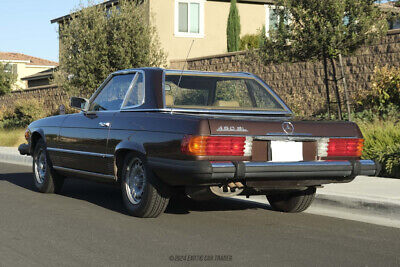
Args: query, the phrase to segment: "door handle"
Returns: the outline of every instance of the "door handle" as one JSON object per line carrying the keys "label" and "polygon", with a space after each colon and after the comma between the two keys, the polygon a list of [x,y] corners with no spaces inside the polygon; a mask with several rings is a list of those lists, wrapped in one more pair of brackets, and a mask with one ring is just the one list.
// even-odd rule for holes
{"label": "door handle", "polygon": [[99,125],[101,127],[105,127],[109,128],[111,125],[111,123],[109,122],[100,122]]}

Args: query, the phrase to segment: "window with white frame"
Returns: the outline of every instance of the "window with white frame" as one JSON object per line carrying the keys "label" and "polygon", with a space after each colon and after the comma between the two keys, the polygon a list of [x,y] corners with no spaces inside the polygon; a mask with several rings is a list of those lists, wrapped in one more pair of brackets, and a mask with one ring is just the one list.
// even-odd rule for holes
{"label": "window with white frame", "polygon": [[182,37],[204,37],[204,0],[175,0],[175,35]]}
{"label": "window with white frame", "polygon": [[[279,8],[283,8],[282,7],[278,7],[274,5],[265,5],[266,13],[266,19],[265,23],[266,35],[269,36],[269,32],[272,30],[276,30],[278,28],[280,21],[280,17],[277,11],[278,11]],[[284,23],[287,25],[287,24],[291,23],[290,19],[288,20],[285,19]]]}
{"label": "window with white frame", "polygon": [[269,36],[269,32],[272,30],[273,30],[277,29],[279,22],[279,17],[277,13],[277,7],[273,5],[265,5],[266,11],[266,21],[265,25],[266,31],[267,36]]}

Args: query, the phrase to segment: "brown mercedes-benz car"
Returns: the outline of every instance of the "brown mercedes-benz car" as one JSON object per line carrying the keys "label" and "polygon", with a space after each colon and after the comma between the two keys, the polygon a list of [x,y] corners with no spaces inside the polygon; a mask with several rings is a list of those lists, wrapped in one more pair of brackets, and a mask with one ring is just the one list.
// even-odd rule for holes
{"label": "brown mercedes-benz car", "polygon": [[19,146],[20,153],[33,156],[34,183],[39,191],[49,193],[60,191],[65,177],[77,176],[104,182],[120,183],[123,194],[123,201],[129,213],[139,217],[156,217],[164,211],[172,194],[183,192],[196,200],[212,196],[227,197],[238,195],[265,195],[275,210],[286,212],[301,212],[308,208],[314,198],[317,187],[324,184],[350,182],[358,175],[376,175],[378,167],[372,160],[361,160],[363,137],[357,125],[351,122],[323,122],[293,121],[292,112],[272,89],[259,78],[249,73],[219,73],[165,70],[158,68],[143,68],[119,71],[110,75],[89,100],[82,98],[71,98],[71,106],[80,109],[80,113],[50,117],[36,121],[29,125],[26,135],[29,144]]}

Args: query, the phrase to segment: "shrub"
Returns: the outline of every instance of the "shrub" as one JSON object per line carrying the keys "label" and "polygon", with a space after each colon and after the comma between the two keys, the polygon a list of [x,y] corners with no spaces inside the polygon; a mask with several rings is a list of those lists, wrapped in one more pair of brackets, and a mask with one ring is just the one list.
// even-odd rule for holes
{"label": "shrub", "polygon": [[0,128],[20,128],[25,127],[34,121],[47,116],[48,115],[44,110],[41,102],[34,99],[28,100],[22,100],[14,102],[14,107],[13,112],[6,111],[0,123]]}
{"label": "shrub", "polygon": [[[118,6],[114,6],[106,11],[104,5],[98,5],[87,7],[81,5],[81,9],[73,13],[70,20],[66,21],[60,28],[59,34],[60,40],[60,63],[59,71],[55,73],[55,82],[67,92],[72,95],[90,96],[112,71],[124,69],[142,67],[158,67],[165,64],[166,56],[161,47],[155,27],[149,24],[148,4],[140,4],[144,1],[137,1],[119,0]],[[88,0],[88,4],[92,5],[94,1]]]}
{"label": "shrub", "polygon": [[259,48],[260,44],[261,38],[259,34],[246,34],[241,38],[240,45],[240,50],[248,50],[255,49]]}
{"label": "shrub", "polygon": [[364,95],[358,96],[358,103],[363,110],[369,108],[378,111],[382,115],[387,114],[389,110],[397,109],[400,105],[400,68],[383,66],[382,68],[376,67],[372,79],[372,84],[370,92]]}
{"label": "shrub", "polygon": [[376,160],[382,164],[382,170],[380,176],[389,177],[400,178],[400,138],[399,123],[391,121],[384,122],[376,121],[373,123],[359,123],[365,139],[365,143],[363,155],[363,158]]}

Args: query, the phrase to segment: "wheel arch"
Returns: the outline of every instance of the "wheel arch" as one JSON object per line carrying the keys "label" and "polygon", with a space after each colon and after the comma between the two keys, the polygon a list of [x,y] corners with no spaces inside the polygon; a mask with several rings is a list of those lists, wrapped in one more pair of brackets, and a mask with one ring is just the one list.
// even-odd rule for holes
{"label": "wheel arch", "polygon": [[117,181],[120,181],[121,173],[124,162],[126,155],[130,153],[134,153],[141,157],[146,158],[146,152],[143,146],[137,143],[129,141],[124,141],[117,145],[117,146],[114,153],[114,166],[115,170],[114,171],[116,175]]}
{"label": "wheel arch", "polygon": [[41,139],[43,140],[46,145],[46,141],[44,133],[42,129],[37,129],[31,133],[30,148],[30,153],[33,155],[34,150],[38,141]]}

